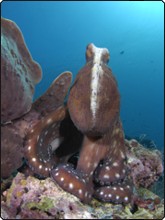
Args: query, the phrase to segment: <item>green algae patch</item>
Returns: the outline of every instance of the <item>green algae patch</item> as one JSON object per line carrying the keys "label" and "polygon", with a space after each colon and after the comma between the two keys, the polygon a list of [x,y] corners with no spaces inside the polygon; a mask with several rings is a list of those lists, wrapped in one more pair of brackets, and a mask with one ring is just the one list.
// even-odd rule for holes
{"label": "green algae patch", "polygon": [[159,197],[160,196],[158,196],[151,191],[145,188],[141,187],[136,189],[138,196],[144,199],[145,200],[150,199],[154,201],[155,203],[159,204],[161,200]]}
{"label": "green algae patch", "polygon": [[25,187],[27,184],[27,180],[23,179],[20,181],[21,186]]}
{"label": "green algae patch", "polygon": [[54,207],[53,200],[49,198],[45,197],[44,197],[38,202],[30,202],[26,204],[26,207],[29,209],[35,209],[35,208],[40,210],[42,211],[46,211],[46,212],[50,210],[50,209]]}

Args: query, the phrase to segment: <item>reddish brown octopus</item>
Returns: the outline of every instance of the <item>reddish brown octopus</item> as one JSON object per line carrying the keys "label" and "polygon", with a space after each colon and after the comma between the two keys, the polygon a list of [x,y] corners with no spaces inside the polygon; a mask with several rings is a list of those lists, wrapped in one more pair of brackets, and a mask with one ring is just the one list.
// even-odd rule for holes
{"label": "reddish brown octopus", "polygon": [[79,72],[72,87],[71,88],[68,100],[68,106],[70,117],[75,125],[84,135],[84,137],[76,169],[73,169],[70,164],[61,164],[56,167],[56,169],[51,171],[51,174],[55,181],[65,190],[73,194],[88,204],[93,196],[102,201],[118,203],[130,203],[132,196],[132,185],[129,179],[126,161],[126,152],[124,140],[124,135],[121,122],[119,117],[120,103],[120,97],[116,81],[111,70],[107,65],[109,58],[109,51],[104,48],[98,48],[93,44],[88,44],[86,51],[86,64]]}

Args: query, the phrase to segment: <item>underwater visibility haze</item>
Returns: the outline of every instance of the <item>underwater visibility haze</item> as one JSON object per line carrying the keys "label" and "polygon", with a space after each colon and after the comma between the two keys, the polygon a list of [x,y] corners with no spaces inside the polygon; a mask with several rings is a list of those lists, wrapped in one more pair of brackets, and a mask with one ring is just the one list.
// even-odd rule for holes
{"label": "underwater visibility haze", "polygon": [[107,2],[102,1],[94,2],[66,2],[60,1],[46,2],[34,1],[30,2],[26,1],[4,1],[1,6],[2,8],[2,17],[13,20],[18,25],[22,32],[26,43],[33,57],[41,66],[43,73],[43,77],[40,83],[36,86],[34,98],[35,99],[45,92],[53,80],[63,71],[68,70],[72,72],[74,79],[79,69],[85,64],[85,51],[86,47],[89,43],[93,43],[98,47],[106,47],[110,52],[110,58],[109,65],[113,72],[117,80],[121,97],[121,119],[123,123],[125,134],[130,137],[137,137],[140,139],[148,139],[160,149],[164,148],[164,102],[163,98],[164,78],[164,64],[163,60],[164,36],[164,18],[163,20],[164,7],[162,1],[128,2],[113,1]]}
{"label": "underwater visibility haze", "polygon": [[159,1],[146,1],[142,2],[134,1],[65,2],[61,1],[4,1],[1,5],[2,10],[1,25],[1,187],[1,213],[3,219],[96,219],[162,219],[164,215],[164,167],[163,153],[164,147],[164,56],[164,4]]}

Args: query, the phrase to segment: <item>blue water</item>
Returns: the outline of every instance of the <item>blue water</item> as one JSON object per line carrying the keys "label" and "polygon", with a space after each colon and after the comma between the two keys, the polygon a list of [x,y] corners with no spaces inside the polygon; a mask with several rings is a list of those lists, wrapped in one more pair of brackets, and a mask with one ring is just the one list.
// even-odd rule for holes
{"label": "blue water", "polygon": [[136,136],[153,140],[159,149],[163,149],[164,145],[164,61],[164,15],[164,6],[161,1],[149,2],[112,2],[45,2],[15,2],[10,2],[6,1],[2,3],[2,16],[15,21],[22,31],[27,45],[34,59],[41,64],[43,72],[43,80],[36,86],[35,99],[44,93],[54,79],[62,72],[66,70],[70,70],[75,78],[78,71],[85,63],[85,53],[86,45],[92,42],[98,47],[105,47],[109,49],[110,53],[110,60],[109,65],[112,69],[117,80],[121,96],[121,117],[126,135],[133,137]]}

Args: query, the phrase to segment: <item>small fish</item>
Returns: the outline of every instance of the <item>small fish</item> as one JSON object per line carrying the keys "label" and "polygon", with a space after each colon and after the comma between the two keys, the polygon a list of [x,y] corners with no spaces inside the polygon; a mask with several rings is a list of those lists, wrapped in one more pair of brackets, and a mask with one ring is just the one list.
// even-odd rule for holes
{"label": "small fish", "polygon": [[120,55],[123,55],[125,51],[123,49],[121,52],[120,50]]}

